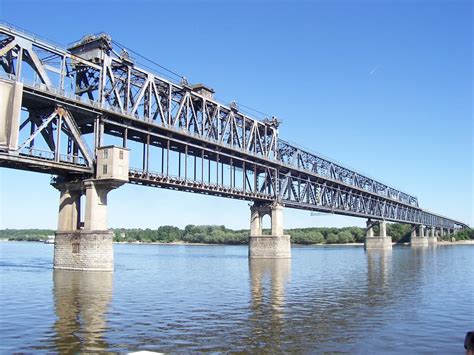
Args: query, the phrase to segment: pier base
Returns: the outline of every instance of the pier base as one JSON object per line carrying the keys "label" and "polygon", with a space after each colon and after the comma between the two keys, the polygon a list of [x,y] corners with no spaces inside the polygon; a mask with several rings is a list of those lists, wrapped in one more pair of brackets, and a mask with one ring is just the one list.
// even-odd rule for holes
{"label": "pier base", "polygon": [[[411,247],[423,247],[428,246],[428,238],[425,234],[424,226],[422,225],[418,225],[420,226],[413,226],[410,242]],[[416,229],[418,229],[418,233],[417,234]]]}
{"label": "pier base", "polygon": [[411,246],[415,247],[424,246],[428,246],[428,238],[426,237],[412,237],[410,243]]}
{"label": "pier base", "polygon": [[250,236],[249,243],[249,258],[291,258],[291,249],[290,236],[288,235],[277,236],[265,235],[261,235],[257,236]]}
{"label": "pier base", "polygon": [[437,237],[428,237],[428,244],[431,245],[437,245],[437,241],[438,241]]}
{"label": "pier base", "polygon": [[114,266],[113,245],[113,231],[89,231],[79,230],[71,232],[56,232],[55,236],[54,259],[54,269],[80,270],[85,271],[113,271]]}
{"label": "pier base", "polygon": [[392,248],[392,240],[390,236],[383,237],[381,236],[375,236],[368,238],[366,237],[365,241],[364,246],[366,250],[377,249],[382,249],[391,250]]}
{"label": "pier base", "polygon": [[[366,236],[365,240],[364,245],[365,250],[375,250],[373,249],[392,250],[392,240],[390,236],[387,236],[387,229],[385,221],[374,222],[368,219],[367,223]],[[373,228],[375,224],[379,224],[379,236],[374,236],[374,232]]]}

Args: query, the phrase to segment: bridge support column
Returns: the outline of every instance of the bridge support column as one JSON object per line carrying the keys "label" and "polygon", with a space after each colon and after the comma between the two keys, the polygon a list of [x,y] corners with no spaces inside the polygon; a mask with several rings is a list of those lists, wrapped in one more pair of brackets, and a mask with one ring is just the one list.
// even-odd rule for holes
{"label": "bridge support column", "polygon": [[436,245],[437,243],[437,238],[436,231],[435,227],[431,227],[429,236],[428,237],[428,244],[432,245]]}
{"label": "bridge support column", "polygon": [[[367,222],[367,231],[365,240],[364,245],[365,250],[378,249],[383,249],[385,250],[392,249],[392,241],[390,236],[387,236],[386,221],[373,222],[369,219]],[[379,231],[379,236],[374,236],[374,232],[373,228],[376,223],[378,223],[380,232]]]}
{"label": "bridge support column", "polygon": [[57,232],[76,230],[80,225],[80,201],[82,193],[82,182],[65,182],[55,186],[60,192],[60,200]]}
{"label": "bridge support column", "polygon": [[[52,185],[60,191],[60,202],[58,224],[58,229],[55,235],[54,264],[54,269],[82,270],[95,271],[113,271],[114,260],[113,255],[113,232],[107,229],[107,193],[124,183],[111,180],[86,180],[75,182],[59,182]],[[81,229],[80,202],[81,196],[85,194],[86,199],[84,227]]]}
{"label": "bridge support column", "polygon": [[[423,224],[418,226],[413,226],[410,243],[411,247],[428,246],[428,239],[425,235],[424,232],[424,228]],[[418,229],[418,235],[416,231],[416,230]]]}
{"label": "bridge support column", "polygon": [[[249,258],[291,258],[291,252],[290,235],[283,235],[283,206],[277,203],[269,204],[254,203],[251,207],[250,238],[249,236]],[[266,215],[270,215],[271,219],[271,235],[263,235],[262,228],[262,218]]]}

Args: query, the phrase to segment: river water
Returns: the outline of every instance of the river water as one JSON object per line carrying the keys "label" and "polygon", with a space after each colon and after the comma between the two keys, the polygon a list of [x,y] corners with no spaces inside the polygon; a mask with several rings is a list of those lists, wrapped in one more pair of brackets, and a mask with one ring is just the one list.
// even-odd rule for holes
{"label": "river water", "polygon": [[0,352],[63,352],[106,351],[121,352],[145,350],[163,352],[228,351],[247,351],[354,352],[359,353],[410,352],[464,353],[463,344],[465,333],[474,329],[474,246],[441,246],[418,249],[397,246],[390,252],[366,252],[360,247],[293,247],[291,260],[247,260],[247,246],[115,245],[115,273],[91,273],[52,270],[53,246],[39,243],[0,242]]}

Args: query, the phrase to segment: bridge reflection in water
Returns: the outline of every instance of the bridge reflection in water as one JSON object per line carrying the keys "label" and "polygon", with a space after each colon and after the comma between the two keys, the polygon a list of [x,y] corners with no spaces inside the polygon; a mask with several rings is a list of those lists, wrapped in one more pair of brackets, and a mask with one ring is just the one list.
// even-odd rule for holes
{"label": "bridge reflection in water", "polygon": [[392,265],[392,249],[382,249],[380,250],[367,250],[367,278],[368,282],[367,287],[367,297],[368,306],[375,306],[383,299],[389,299],[391,291]]}
{"label": "bridge reflection in water", "polygon": [[[295,259],[251,259],[247,265],[242,265],[244,247],[226,247],[204,246],[196,248],[177,246],[122,246],[120,250],[121,263],[134,266],[120,269],[120,282],[113,282],[111,273],[56,271],[47,281],[54,281],[53,287],[43,288],[46,295],[36,294],[36,287],[29,289],[36,296],[22,302],[6,308],[5,319],[20,315],[25,320],[11,331],[4,327],[6,347],[26,353],[35,351],[67,353],[90,352],[120,352],[142,350],[166,352],[336,352],[374,353],[387,352],[411,352],[414,348],[426,353],[436,350],[432,343],[424,340],[433,333],[437,346],[449,353],[459,325],[451,321],[449,330],[440,326],[454,314],[462,323],[463,328],[469,321],[464,314],[470,305],[462,300],[469,299],[470,291],[467,274],[450,272],[454,260],[464,265],[471,252],[465,248],[412,248],[396,247],[392,252],[385,250],[366,250],[350,247],[315,247],[295,248]],[[161,259],[166,258],[158,267],[149,269],[148,258],[139,257],[144,252],[155,253],[162,248]],[[13,285],[26,274],[18,267],[13,281],[6,288],[13,295]],[[54,308],[41,311],[41,305],[52,297]],[[37,309],[39,320],[24,315]],[[458,285],[462,283],[463,287],[442,289],[443,284]],[[44,280],[34,279],[37,284],[44,284]],[[449,284],[451,278],[458,278],[456,282]],[[221,285],[211,289],[212,282]],[[35,328],[36,321],[44,325]],[[22,332],[30,326],[30,332]]]}
{"label": "bridge reflection in water", "polygon": [[291,259],[249,259],[249,271],[250,275],[252,299],[251,306],[251,316],[250,321],[252,329],[252,336],[249,340],[255,344],[252,345],[261,350],[262,343],[271,350],[279,347],[284,331],[285,288],[291,276]]}
{"label": "bridge reflection in water", "polygon": [[56,334],[53,341],[58,352],[63,353],[94,352],[100,352],[110,348],[103,337],[107,327],[105,316],[106,312],[112,297],[113,274],[102,272],[81,272],[61,270],[55,270],[53,275],[55,312],[57,317],[54,327]]}
{"label": "bridge reflection in water", "polygon": [[[279,259],[268,260],[251,259],[249,263],[251,290],[251,314],[250,318],[251,332],[246,338],[248,349],[269,352],[282,350],[301,351],[312,349],[320,351],[330,351],[337,348],[351,350],[351,344],[358,338],[362,338],[384,324],[383,313],[386,305],[390,305],[394,296],[393,291],[393,269],[392,250],[366,250],[366,270],[363,263],[348,273],[324,268],[333,263],[316,263],[318,278],[298,270],[298,265],[294,266],[295,279],[307,278],[308,286],[302,294],[291,285],[291,260]],[[367,322],[368,314],[378,319],[373,322]],[[400,287],[404,286],[396,282]]]}

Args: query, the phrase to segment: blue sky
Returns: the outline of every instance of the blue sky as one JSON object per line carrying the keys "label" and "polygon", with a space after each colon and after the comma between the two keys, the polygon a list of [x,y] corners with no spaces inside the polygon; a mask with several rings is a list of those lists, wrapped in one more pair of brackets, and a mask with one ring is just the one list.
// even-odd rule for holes
{"label": "blue sky", "polygon": [[[472,79],[473,10],[471,1],[206,1],[141,1],[127,2],[63,1],[59,2],[41,1],[1,0],[0,18],[53,41],[66,45],[87,34],[105,31],[117,41],[187,77],[190,82],[203,82],[216,89],[216,96],[226,102],[234,100],[281,118],[280,136],[417,196],[421,207],[473,224],[473,110]],[[249,223],[248,202],[127,185],[109,194],[109,226],[114,227],[157,227],[168,223],[182,227],[187,224],[224,224],[233,228],[247,228]],[[56,228],[59,193],[49,185],[50,176],[1,168],[0,173],[0,228]],[[285,209],[285,227],[363,225],[365,220],[329,215],[311,216],[309,212]]]}

